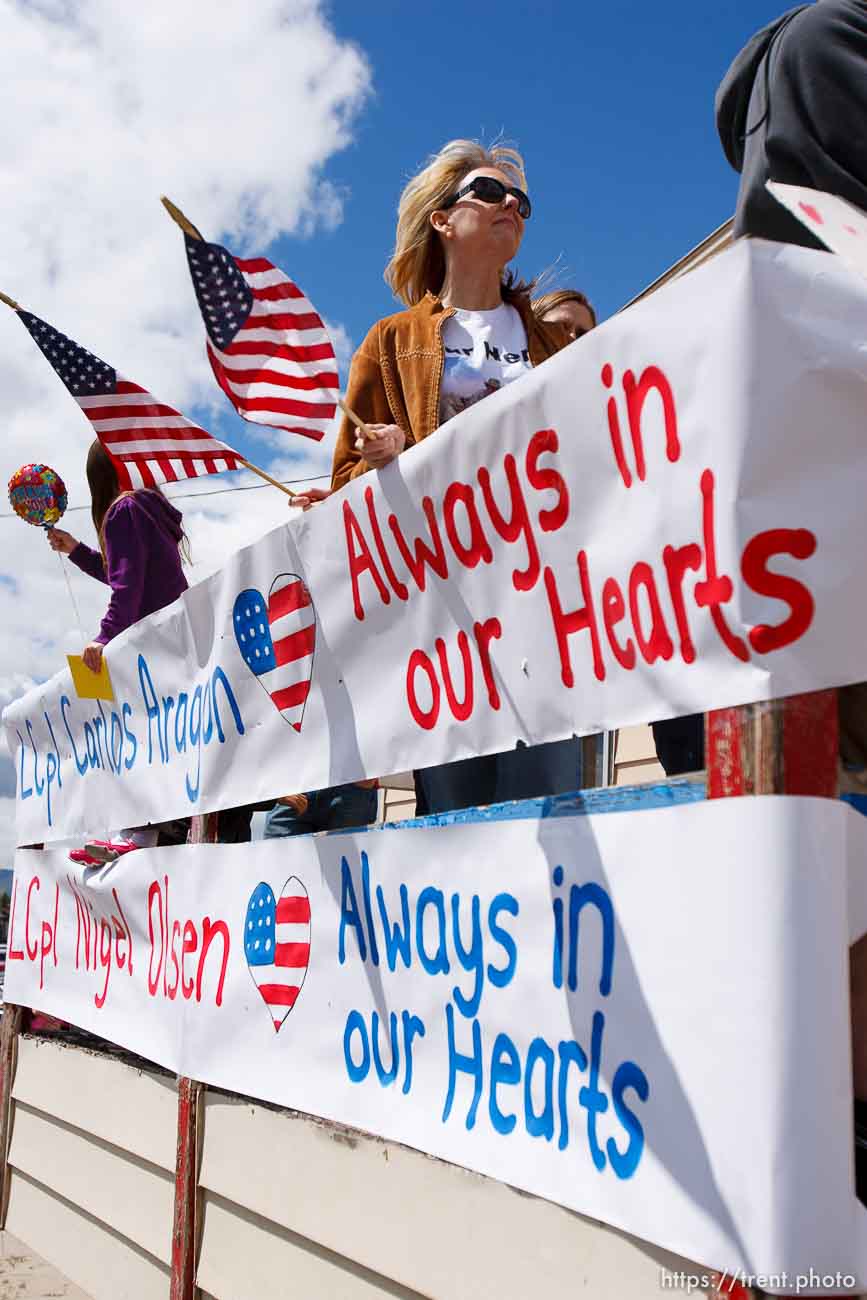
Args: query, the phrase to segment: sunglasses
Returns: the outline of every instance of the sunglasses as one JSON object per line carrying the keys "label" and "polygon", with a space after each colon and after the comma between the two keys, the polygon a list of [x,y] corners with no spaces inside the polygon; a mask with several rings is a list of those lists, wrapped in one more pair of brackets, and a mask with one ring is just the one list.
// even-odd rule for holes
{"label": "sunglasses", "polygon": [[494,177],[479,176],[454,194],[442,206],[444,210],[453,206],[462,198],[471,193],[484,202],[490,204],[500,204],[509,193],[517,199],[518,212],[525,221],[531,216],[532,209],[530,200],[526,193],[516,186],[507,186]]}

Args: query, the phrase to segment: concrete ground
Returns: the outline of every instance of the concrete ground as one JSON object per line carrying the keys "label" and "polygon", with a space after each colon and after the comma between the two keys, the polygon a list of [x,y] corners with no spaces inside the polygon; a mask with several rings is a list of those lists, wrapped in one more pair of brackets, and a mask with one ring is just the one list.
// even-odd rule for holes
{"label": "concrete ground", "polygon": [[30,1249],[6,1231],[0,1233],[0,1300],[90,1300],[86,1294],[67,1280],[55,1269],[33,1253]]}

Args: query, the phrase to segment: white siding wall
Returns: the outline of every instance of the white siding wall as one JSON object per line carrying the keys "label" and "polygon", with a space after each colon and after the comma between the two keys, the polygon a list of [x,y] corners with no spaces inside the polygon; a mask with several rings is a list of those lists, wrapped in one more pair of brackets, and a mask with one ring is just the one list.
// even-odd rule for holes
{"label": "white siding wall", "polygon": [[375,1296],[445,1300],[531,1300],[558,1295],[593,1297],[597,1300],[659,1300],[661,1267],[690,1269],[686,1262],[562,1208],[409,1149],[297,1115],[279,1112],[209,1092],[206,1097],[201,1183],[204,1189],[204,1229],[197,1281],[216,1300],[280,1300],[289,1293],[321,1300],[353,1300]]}
{"label": "white siding wall", "polygon": [[615,738],[613,785],[622,786],[665,781],[665,772],[657,758],[653,734],[650,725],[640,725],[621,729],[613,734]]}
{"label": "white siding wall", "polygon": [[164,1076],[141,1072],[113,1058],[52,1042],[22,1038],[13,1093],[14,1106],[10,1152],[11,1172],[7,1228],[96,1300],[163,1300],[167,1297],[171,1247],[177,1107],[175,1084]]}
{"label": "white siding wall", "polygon": [[[204,1096],[200,1184],[201,1244],[197,1278],[204,1300],[375,1300],[538,1300],[555,1295],[591,1297],[595,1300],[659,1300],[661,1268],[696,1272],[694,1265],[577,1214],[406,1148],[303,1116],[207,1090]],[[91,1051],[25,1038],[21,1041],[14,1095],[8,1228],[96,1300],[168,1300],[177,1114],[175,1082]]]}

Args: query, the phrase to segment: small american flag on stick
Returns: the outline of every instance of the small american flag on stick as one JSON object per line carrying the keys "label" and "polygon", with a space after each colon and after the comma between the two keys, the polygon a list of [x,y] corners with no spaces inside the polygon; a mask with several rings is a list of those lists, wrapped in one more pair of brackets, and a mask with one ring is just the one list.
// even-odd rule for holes
{"label": "small american flag on stick", "polygon": [[114,461],[121,489],[147,487],[240,468],[245,462],[234,450],[136,384],[124,378],[109,365],[35,315],[16,306],[18,316],[89,421],[97,437]]}
{"label": "small american flag on stick", "polygon": [[339,384],[334,350],[321,318],[300,289],[287,275],[265,258],[237,258],[221,245],[207,242],[176,207],[164,198],[166,209],[184,232],[188,263],[207,336],[207,353],[218,383],[239,414],[249,421],[321,441],[335,412]]}

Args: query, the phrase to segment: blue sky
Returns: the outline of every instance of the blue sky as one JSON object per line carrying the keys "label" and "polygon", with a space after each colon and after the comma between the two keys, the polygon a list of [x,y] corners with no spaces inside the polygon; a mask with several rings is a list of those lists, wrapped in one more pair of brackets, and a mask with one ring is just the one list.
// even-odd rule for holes
{"label": "blue sky", "polygon": [[517,262],[525,275],[535,274],[561,256],[563,280],[586,291],[602,317],[609,315],[733,213],[737,179],[723,157],[714,128],[712,96],[730,60],[752,32],[784,10],[779,0],[744,0],[715,4],[669,0],[658,6],[616,0],[599,7],[580,0],[527,4],[514,1],[424,9],[396,0],[332,4],[328,14],[339,38],[356,41],[372,65],[374,94],[356,124],[354,144],[330,161],[325,174],[346,194],[343,223],[330,233],[278,241],[272,252],[324,314],[345,324],[356,346],[372,322],[396,308],[381,275],[393,238],[396,206],[402,185],[429,153],[456,136],[490,137],[501,131],[523,149],[535,208]]}

